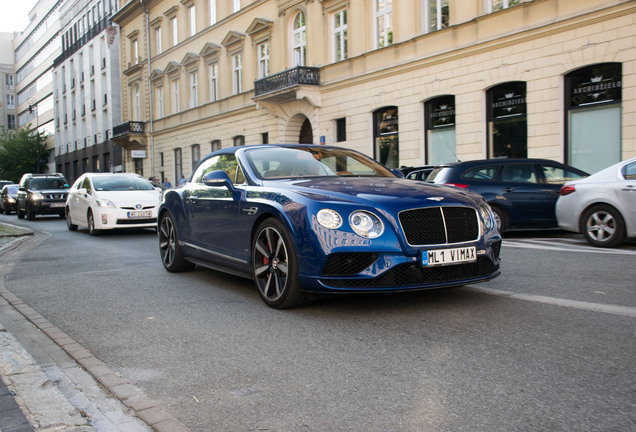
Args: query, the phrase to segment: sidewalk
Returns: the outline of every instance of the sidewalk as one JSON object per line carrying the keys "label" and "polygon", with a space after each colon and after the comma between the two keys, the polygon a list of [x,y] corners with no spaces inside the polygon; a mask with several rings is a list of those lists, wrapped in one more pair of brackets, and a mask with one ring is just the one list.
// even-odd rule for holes
{"label": "sidewalk", "polygon": [[0,222],[0,432],[144,432],[155,431],[160,432],[187,431],[188,429],[115,373],[111,369],[13,294],[5,287],[4,280],[14,263],[19,261],[23,252],[46,238],[45,234],[34,232],[26,228]]}

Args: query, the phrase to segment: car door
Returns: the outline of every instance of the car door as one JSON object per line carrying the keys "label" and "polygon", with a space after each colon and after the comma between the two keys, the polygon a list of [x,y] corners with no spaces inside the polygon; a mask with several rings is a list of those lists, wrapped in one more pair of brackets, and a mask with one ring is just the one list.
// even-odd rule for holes
{"label": "car door", "polygon": [[625,217],[629,220],[626,222],[628,226],[636,226],[636,162],[632,162],[624,166],[621,171],[624,179],[619,181],[616,189],[618,198],[626,213]]}
{"label": "car door", "polygon": [[[73,187],[73,196],[71,206],[71,217],[74,223],[79,223],[83,225],[87,225],[87,212],[90,206],[92,189],[92,187],[89,176],[85,176],[77,181],[77,188]],[[81,189],[86,189],[86,194],[85,192]]]}
{"label": "car door", "polygon": [[541,185],[540,190],[545,194],[546,204],[545,212],[546,223],[550,224],[557,224],[556,217],[556,202],[559,196],[559,192],[561,188],[566,182],[581,179],[585,177],[585,173],[579,171],[562,164],[542,162],[538,164],[539,181]]}
{"label": "car door", "polygon": [[249,253],[249,237],[242,223],[243,214],[240,210],[243,199],[242,191],[231,191],[226,186],[212,187],[204,184],[201,179],[206,173],[217,170],[224,170],[235,184],[243,182],[239,167],[234,155],[227,154],[217,156],[203,163],[198,169],[184,192],[184,205],[190,228],[191,241],[205,251],[206,259],[228,265],[236,264],[240,261],[247,261]]}
{"label": "car door", "polygon": [[551,196],[551,191],[539,183],[535,163],[521,163],[519,164],[504,164],[497,180],[499,187],[500,195],[505,199],[509,228],[528,228],[556,226],[556,220],[554,216],[554,204],[557,198]]}

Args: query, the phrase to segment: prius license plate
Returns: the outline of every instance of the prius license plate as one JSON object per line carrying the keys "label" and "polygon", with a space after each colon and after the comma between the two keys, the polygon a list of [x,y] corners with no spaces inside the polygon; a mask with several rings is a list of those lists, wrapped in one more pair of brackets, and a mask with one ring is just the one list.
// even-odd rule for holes
{"label": "prius license plate", "polygon": [[130,211],[128,212],[127,213],[127,217],[130,218],[146,218],[151,217],[151,211]]}
{"label": "prius license plate", "polygon": [[449,265],[476,261],[476,246],[471,246],[469,247],[464,247],[448,249],[440,249],[436,250],[422,251],[421,258],[421,264],[424,266],[434,266]]}

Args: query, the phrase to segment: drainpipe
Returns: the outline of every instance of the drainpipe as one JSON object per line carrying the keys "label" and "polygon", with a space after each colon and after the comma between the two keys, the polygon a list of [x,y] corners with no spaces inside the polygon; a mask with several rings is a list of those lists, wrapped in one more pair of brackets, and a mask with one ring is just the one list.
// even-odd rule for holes
{"label": "drainpipe", "polygon": [[145,0],[140,0],[145,12],[146,41],[147,57],[148,98],[149,104],[149,116],[150,138],[151,175],[153,178],[155,175],[155,162],[154,139],[153,109],[153,107],[151,80],[151,60],[150,43],[149,20],[149,11]]}

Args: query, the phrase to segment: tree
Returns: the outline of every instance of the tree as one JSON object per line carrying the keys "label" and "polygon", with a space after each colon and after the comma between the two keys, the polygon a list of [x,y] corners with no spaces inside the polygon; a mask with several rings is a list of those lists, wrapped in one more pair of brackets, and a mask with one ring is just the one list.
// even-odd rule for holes
{"label": "tree", "polygon": [[47,163],[50,150],[46,149],[46,134],[43,132],[37,132],[31,129],[31,124],[26,127],[17,131],[9,130],[3,127],[0,131],[0,179],[12,180],[18,182],[24,173],[32,173],[45,172],[48,168]]}

